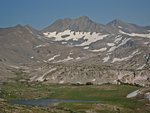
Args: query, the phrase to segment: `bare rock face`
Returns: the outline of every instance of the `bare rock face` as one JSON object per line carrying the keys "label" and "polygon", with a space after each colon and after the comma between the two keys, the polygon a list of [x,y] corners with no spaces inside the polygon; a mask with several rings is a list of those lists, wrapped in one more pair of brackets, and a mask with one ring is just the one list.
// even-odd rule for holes
{"label": "bare rock face", "polygon": [[67,18],[63,19],[57,20],[50,26],[42,30],[43,33],[48,32],[52,32],[56,31],[58,32],[62,32],[68,29],[72,31],[74,31],[79,32],[77,31],[86,32],[106,32],[104,33],[109,32],[113,32],[113,30],[111,30],[106,26],[102,24],[97,23],[91,20],[86,16],[84,16],[74,19]]}
{"label": "bare rock face", "polygon": [[[4,28],[0,28],[0,66],[1,64],[0,73],[0,77],[3,78],[6,74],[12,76],[16,74],[8,73],[7,67],[11,67],[23,70],[26,74],[29,81],[36,81],[50,83],[79,83],[84,84],[90,82],[95,84],[110,83],[121,83],[138,84],[144,86],[149,85],[150,69],[150,31],[149,26],[143,27],[121,21],[122,20],[115,20],[111,22],[106,25],[100,24],[93,21],[86,16],[84,16],[74,19],[68,18],[57,20],[51,25],[41,31],[35,29],[28,25],[24,26],[18,25],[14,27]],[[24,65],[26,68],[21,69]]]}
{"label": "bare rock face", "polygon": [[116,27],[121,30],[125,32],[131,33],[135,32],[133,33],[147,33],[145,32],[149,33],[145,30],[145,28],[138,26],[137,25],[124,22],[118,19],[117,19],[113,20],[113,21],[108,23],[107,25],[109,26]]}
{"label": "bare rock face", "polygon": [[43,73],[41,72],[42,68],[38,70],[37,68],[36,71],[32,72],[30,79],[31,83],[32,81],[36,81],[48,83],[61,83],[59,84],[68,83],[74,83],[85,84],[89,82],[95,84],[109,83],[118,84],[130,84],[135,85],[137,84],[143,86],[148,86],[149,84],[149,79],[150,75],[149,74],[149,70],[145,70],[139,71],[140,70],[134,71],[136,70],[119,69],[111,67],[106,66],[94,65],[78,65],[63,64],[55,65],[48,65],[44,68],[43,66],[43,69],[46,69]]}

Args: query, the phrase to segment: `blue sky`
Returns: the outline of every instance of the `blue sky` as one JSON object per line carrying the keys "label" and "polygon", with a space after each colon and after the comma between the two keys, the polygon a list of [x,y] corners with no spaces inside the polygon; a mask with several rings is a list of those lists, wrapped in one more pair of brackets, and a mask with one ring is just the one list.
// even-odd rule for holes
{"label": "blue sky", "polygon": [[105,24],[115,19],[119,19],[124,21],[127,22],[132,23],[143,26],[150,25],[150,0],[0,0],[0,28],[12,26],[19,24],[25,25],[28,24],[35,28],[40,30],[48,26],[54,22],[56,20],[62,18],[70,17],[71,18],[76,18],[82,16],[89,16],[92,20],[97,22],[100,23]]}

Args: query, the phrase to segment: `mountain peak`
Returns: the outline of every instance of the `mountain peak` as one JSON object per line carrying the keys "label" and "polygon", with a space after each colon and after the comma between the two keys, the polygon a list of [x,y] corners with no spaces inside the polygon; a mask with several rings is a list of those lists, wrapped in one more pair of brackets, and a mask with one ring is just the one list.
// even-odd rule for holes
{"label": "mountain peak", "polygon": [[123,20],[116,19],[112,21],[107,24],[109,26],[113,26],[117,27],[123,25],[124,24],[128,24],[128,23],[121,21]]}
{"label": "mountain peak", "polygon": [[145,33],[145,29],[142,27],[138,26],[134,24],[128,23],[118,19],[116,19],[112,21],[107,24],[107,26],[110,26],[120,29],[124,32],[131,33]]}
{"label": "mountain peak", "polygon": [[28,23],[27,25],[23,26],[25,27],[32,28]]}
{"label": "mountain peak", "polygon": [[82,16],[78,18],[77,19],[89,20],[90,20],[88,16]]}
{"label": "mountain peak", "polygon": [[64,31],[68,29],[74,31],[90,32],[105,32],[107,31],[104,25],[100,24],[97,23],[91,20],[90,20],[88,16],[81,16],[81,17],[74,19],[67,18],[63,19],[56,20],[52,25],[42,30],[42,32],[52,32],[57,31],[55,32],[60,32]]}
{"label": "mountain peak", "polygon": [[123,21],[119,19],[115,19],[112,21],[119,22],[123,22]]}
{"label": "mountain peak", "polygon": [[94,22],[87,16],[81,16],[81,17],[74,19],[74,21],[80,22],[83,23],[81,22],[87,23]]}
{"label": "mountain peak", "polygon": [[14,27],[18,28],[22,28],[23,26],[20,24],[18,24]]}
{"label": "mountain peak", "polygon": [[35,29],[31,26],[28,24],[23,27],[31,30],[37,30]]}

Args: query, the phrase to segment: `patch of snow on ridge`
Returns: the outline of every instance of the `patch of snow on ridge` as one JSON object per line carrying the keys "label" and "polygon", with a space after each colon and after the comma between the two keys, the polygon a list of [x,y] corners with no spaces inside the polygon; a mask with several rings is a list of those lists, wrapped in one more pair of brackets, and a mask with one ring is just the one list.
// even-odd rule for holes
{"label": "patch of snow on ridge", "polygon": [[108,52],[111,52],[113,51],[118,47],[114,46],[110,48]]}
{"label": "patch of snow on ridge", "polygon": [[93,82],[97,80],[95,79],[92,80]]}
{"label": "patch of snow on ridge", "polygon": [[93,32],[94,33],[88,32],[77,32],[69,30],[65,30],[65,31],[57,33],[55,32],[49,32],[43,33],[46,37],[50,38],[54,38],[55,37],[54,41],[66,41],[70,40],[77,41],[82,38],[85,40],[87,40],[81,44],[75,46],[85,46],[90,44],[99,40],[102,40],[103,38],[108,36],[108,34],[102,35],[104,34]]}
{"label": "patch of snow on ridge", "polygon": [[139,52],[139,50],[134,51],[131,55],[127,56],[129,57],[119,58],[114,58],[112,62],[111,63],[125,61],[123,60],[128,60],[132,58],[133,56]]}
{"label": "patch of snow on ridge", "polygon": [[63,44],[67,44],[67,42],[60,42]]}
{"label": "patch of snow on ridge", "polygon": [[116,38],[114,42],[115,43],[117,43],[122,40],[122,37],[118,37],[120,38]]}
{"label": "patch of snow on ridge", "polygon": [[138,49],[131,54],[134,55],[138,53],[140,51]]}
{"label": "patch of snow on ridge", "polygon": [[77,57],[76,60],[82,59],[81,58],[81,57]]}
{"label": "patch of snow on ridge", "polygon": [[60,56],[60,54],[54,56],[53,57],[48,59],[48,61],[51,61],[55,59],[55,58]]}
{"label": "patch of snow on ridge", "polygon": [[146,65],[147,64],[143,64],[143,65],[137,68],[137,70],[142,70]]}
{"label": "patch of snow on ridge", "polygon": [[35,47],[33,48],[38,48],[48,46],[50,44],[46,43],[42,45],[38,45]]}
{"label": "patch of snow on ridge", "polygon": [[118,28],[123,28],[120,26],[118,26]]}
{"label": "patch of snow on ridge", "polygon": [[129,57],[119,58],[114,58],[112,62],[111,63],[125,61],[123,60],[128,60],[134,56],[127,56]]}
{"label": "patch of snow on ridge", "polygon": [[108,49],[106,48],[102,48],[98,50],[100,51],[103,52],[101,51],[106,51]]}
{"label": "patch of snow on ridge", "polygon": [[30,57],[32,59],[35,57],[32,57],[34,56]]}
{"label": "patch of snow on ridge", "polygon": [[136,96],[137,96],[137,95],[140,91],[140,89],[135,91],[131,93],[130,93],[125,97],[127,98],[132,98]]}
{"label": "patch of snow on ridge", "polygon": [[19,69],[20,67],[12,65],[8,65],[13,68]]}
{"label": "patch of snow on ridge", "polygon": [[100,48],[102,49],[91,50],[89,51],[96,52],[102,52],[107,50],[107,48]]}
{"label": "patch of snow on ridge", "polygon": [[114,51],[114,50],[127,43],[130,39],[131,38],[127,38],[123,39],[121,43],[117,46],[112,46],[109,50],[108,52]]}
{"label": "patch of snow on ridge", "polygon": [[59,60],[53,63],[55,63],[66,62],[70,60],[71,60],[75,59],[69,56],[65,59],[61,60]]}
{"label": "patch of snow on ridge", "polygon": [[70,52],[69,55],[72,55],[73,53],[74,52]]}
{"label": "patch of snow on ridge", "polygon": [[85,47],[82,49],[89,49],[89,47]]}
{"label": "patch of snow on ridge", "polygon": [[112,43],[107,43],[108,46],[114,46],[116,44]]}
{"label": "patch of snow on ridge", "polygon": [[108,35],[103,35],[99,33],[94,32],[94,34],[93,32],[91,36],[89,31],[85,36],[84,39],[86,40],[87,38],[87,41],[86,41],[81,44],[75,46],[81,46],[90,45],[90,44],[99,40],[101,40],[109,35],[107,34]]}
{"label": "patch of snow on ridge", "polygon": [[117,47],[117,48],[127,43],[130,39],[131,38],[126,38],[123,40],[122,41]]}
{"label": "patch of snow on ridge", "polygon": [[64,83],[64,82],[63,80],[58,83],[62,84]]}
{"label": "patch of snow on ridge", "polygon": [[77,57],[76,60],[80,60],[86,58],[84,57]]}
{"label": "patch of snow on ridge", "polygon": [[119,31],[120,33],[125,34],[129,36],[136,36],[141,37],[150,38],[150,33],[148,34],[143,34],[131,33],[126,33],[120,30]]}
{"label": "patch of snow on ridge", "polygon": [[104,63],[108,61],[110,58],[110,56],[106,56],[108,57],[104,57],[103,60]]}
{"label": "patch of snow on ridge", "polygon": [[144,42],[145,45],[149,44],[149,42]]}

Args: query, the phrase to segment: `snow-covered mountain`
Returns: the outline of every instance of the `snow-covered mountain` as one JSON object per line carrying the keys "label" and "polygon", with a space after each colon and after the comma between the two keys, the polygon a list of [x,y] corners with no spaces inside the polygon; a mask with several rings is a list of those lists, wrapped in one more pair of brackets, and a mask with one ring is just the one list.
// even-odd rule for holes
{"label": "snow-covered mountain", "polygon": [[41,31],[38,31],[28,25],[24,26],[18,25],[14,27],[6,28],[0,28],[0,63],[8,66],[13,65],[26,64],[30,64],[30,69],[26,70],[28,73],[31,81],[44,81],[45,78],[49,82],[60,83],[77,82],[84,83],[90,81],[94,83],[113,82],[117,81],[118,79],[124,82],[143,84],[147,84],[150,76],[149,72],[149,68],[150,60],[149,62],[150,44],[150,31],[149,26],[144,27],[138,26],[134,24],[127,23],[117,19],[112,21],[105,25],[97,23],[91,20],[87,16],[84,16],[74,19],[69,18],[56,20],[53,24],[46,28]]}
{"label": "snow-covered mountain", "polygon": [[62,45],[64,45],[84,49],[82,50],[87,50],[94,53],[100,54],[105,57],[103,58],[105,62],[109,61],[112,63],[119,62],[131,59],[135,54],[140,53],[141,50],[142,52],[142,49],[147,48],[147,49],[143,51],[146,52],[142,54],[147,55],[149,52],[150,32],[146,29],[148,27],[141,27],[134,24],[127,23],[117,19],[110,22],[106,25],[98,24],[94,22],[87,17],[85,16],[75,19],[68,19],[58,20],[48,27],[43,30],[42,31],[45,37],[46,37],[54,42],[56,42]]}

